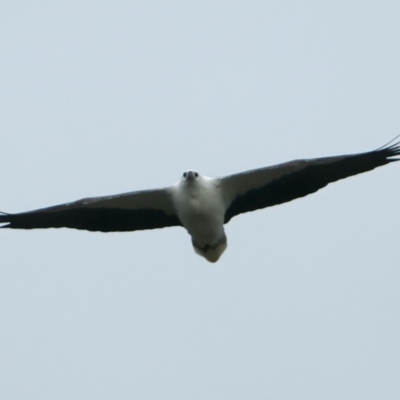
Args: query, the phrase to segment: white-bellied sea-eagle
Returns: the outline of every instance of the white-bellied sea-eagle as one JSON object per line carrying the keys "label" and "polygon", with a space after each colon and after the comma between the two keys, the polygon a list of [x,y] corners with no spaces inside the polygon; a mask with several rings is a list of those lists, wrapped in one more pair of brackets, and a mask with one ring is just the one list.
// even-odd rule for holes
{"label": "white-bellied sea-eagle", "polygon": [[0,223],[3,228],[21,229],[54,228],[64,227],[92,231],[110,232],[119,231],[131,231],[179,226],[183,226],[190,234],[195,252],[211,262],[216,262],[227,247],[227,240],[223,226],[236,215],[288,202],[315,192],[332,182],[354,175],[372,170],[400,159],[395,157],[400,156],[400,142],[386,145],[374,151],[356,154],[293,161],[273,166],[221,177],[204,177],[194,170],[185,171],[178,182],[166,188],[133,192],[110,196],[89,198],[51,207],[16,214],[0,213]]}

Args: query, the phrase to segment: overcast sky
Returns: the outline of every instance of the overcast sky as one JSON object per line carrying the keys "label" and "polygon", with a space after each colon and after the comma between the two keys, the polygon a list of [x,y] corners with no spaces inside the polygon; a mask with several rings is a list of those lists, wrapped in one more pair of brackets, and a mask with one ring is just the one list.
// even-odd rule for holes
{"label": "overcast sky", "polygon": [[[147,232],[102,234],[71,230],[0,231],[0,398],[9,400],[132,399],[336,399],[400,399],[400,265],[399,242],[400,165],[394,164],[336,183],[307,198],[234,218],[226,227],[229,247],[217,264],[210,264],[193,252],[189,235],[181,227]],[[205,175],[222,175],[291,160],[374,150],[400,133],[400,1],[153,1],[67,1],[5,1],[0,17],[0,180],[0,211],[19,212],[87,197],[171,185],[185,169],[193,168]]]}

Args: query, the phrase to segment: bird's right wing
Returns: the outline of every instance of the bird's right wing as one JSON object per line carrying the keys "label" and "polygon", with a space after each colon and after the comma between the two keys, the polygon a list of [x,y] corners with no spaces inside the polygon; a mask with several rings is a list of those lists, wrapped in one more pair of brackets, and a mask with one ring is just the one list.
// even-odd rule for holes
{"label": "bird's right wing", "polygon": [[161,228],[182,225],[176,214],[171,197],[170,188],[132,192],[111,196],[88,198],[69,203],[22,213],[12,214],[0,213],[0,224],[7,223],[3,228],[25,229],[46,228],[57,228],[64,227],[84,230],[108,232],[115,231],[130,231]]}
{"label": "bird's right wing", "polygon": [[231,218],[239,214],[291,201],[315,192],[331,183],[350,176],[369,171],[394,161],[399,161],[399,158],[392,158],[400,155],[400,142],[390,145],[386,145],[374,151],[356,154],[312,159],[297,160],[269,167],[254,170],[219,178],[220,185],[226,204],[225,223],[229,222]]}

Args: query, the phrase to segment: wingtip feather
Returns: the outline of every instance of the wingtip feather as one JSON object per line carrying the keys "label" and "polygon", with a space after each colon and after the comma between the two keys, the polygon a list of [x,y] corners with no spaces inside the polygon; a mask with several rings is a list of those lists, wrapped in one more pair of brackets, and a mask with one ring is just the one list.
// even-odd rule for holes
{"label": "wingtip feather", "polygon": [[387,162],[391,162],[398,161],[400,160],[400,158],[392,158],[400,156],[400,141],[393,143],[396,139],[400,137],[400,135],[398,135],[388,143],[376,150],[375,152],[381,154],[386,158]]}

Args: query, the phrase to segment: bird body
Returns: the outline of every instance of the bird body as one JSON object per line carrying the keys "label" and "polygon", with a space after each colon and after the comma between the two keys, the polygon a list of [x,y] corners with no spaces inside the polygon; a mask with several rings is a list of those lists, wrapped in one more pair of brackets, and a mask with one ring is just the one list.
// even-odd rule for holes
{"label": "bird body", "polygon": [[224,227],[232,218],[240,214],[288,202],[315,192],[333,182],[400,160],[400,142],[390,145],[391,142],[377,150],[356,154],[293,161],[273,166],[262,168],[222,177],[208,177],[191,170],[184,172],[180,180],[171,186],[165,188],[132,192],[111,196],[88,198],[47,208],[16,214],[0,213],[0,224],[5,224],[2,228],[22,229],[53,228],[63,227],[104,232],[131,231],[179,226],[183,226],[191,237],[195,252],[211,262],[216,262],[228,246]]}
{"label": "bird body", "polygon": [[226,206],[220,187],[218,178],[207,177],[199,175],[196,171],[187,171],[180,181],[176,184],[172,186],[172,196],[174,205],[180,220],[192,238],[192,243],[196,252],[204,257],[209,261],[214,262],[218,260],[227,246],[226,238],[224,230],[224,221]]}

